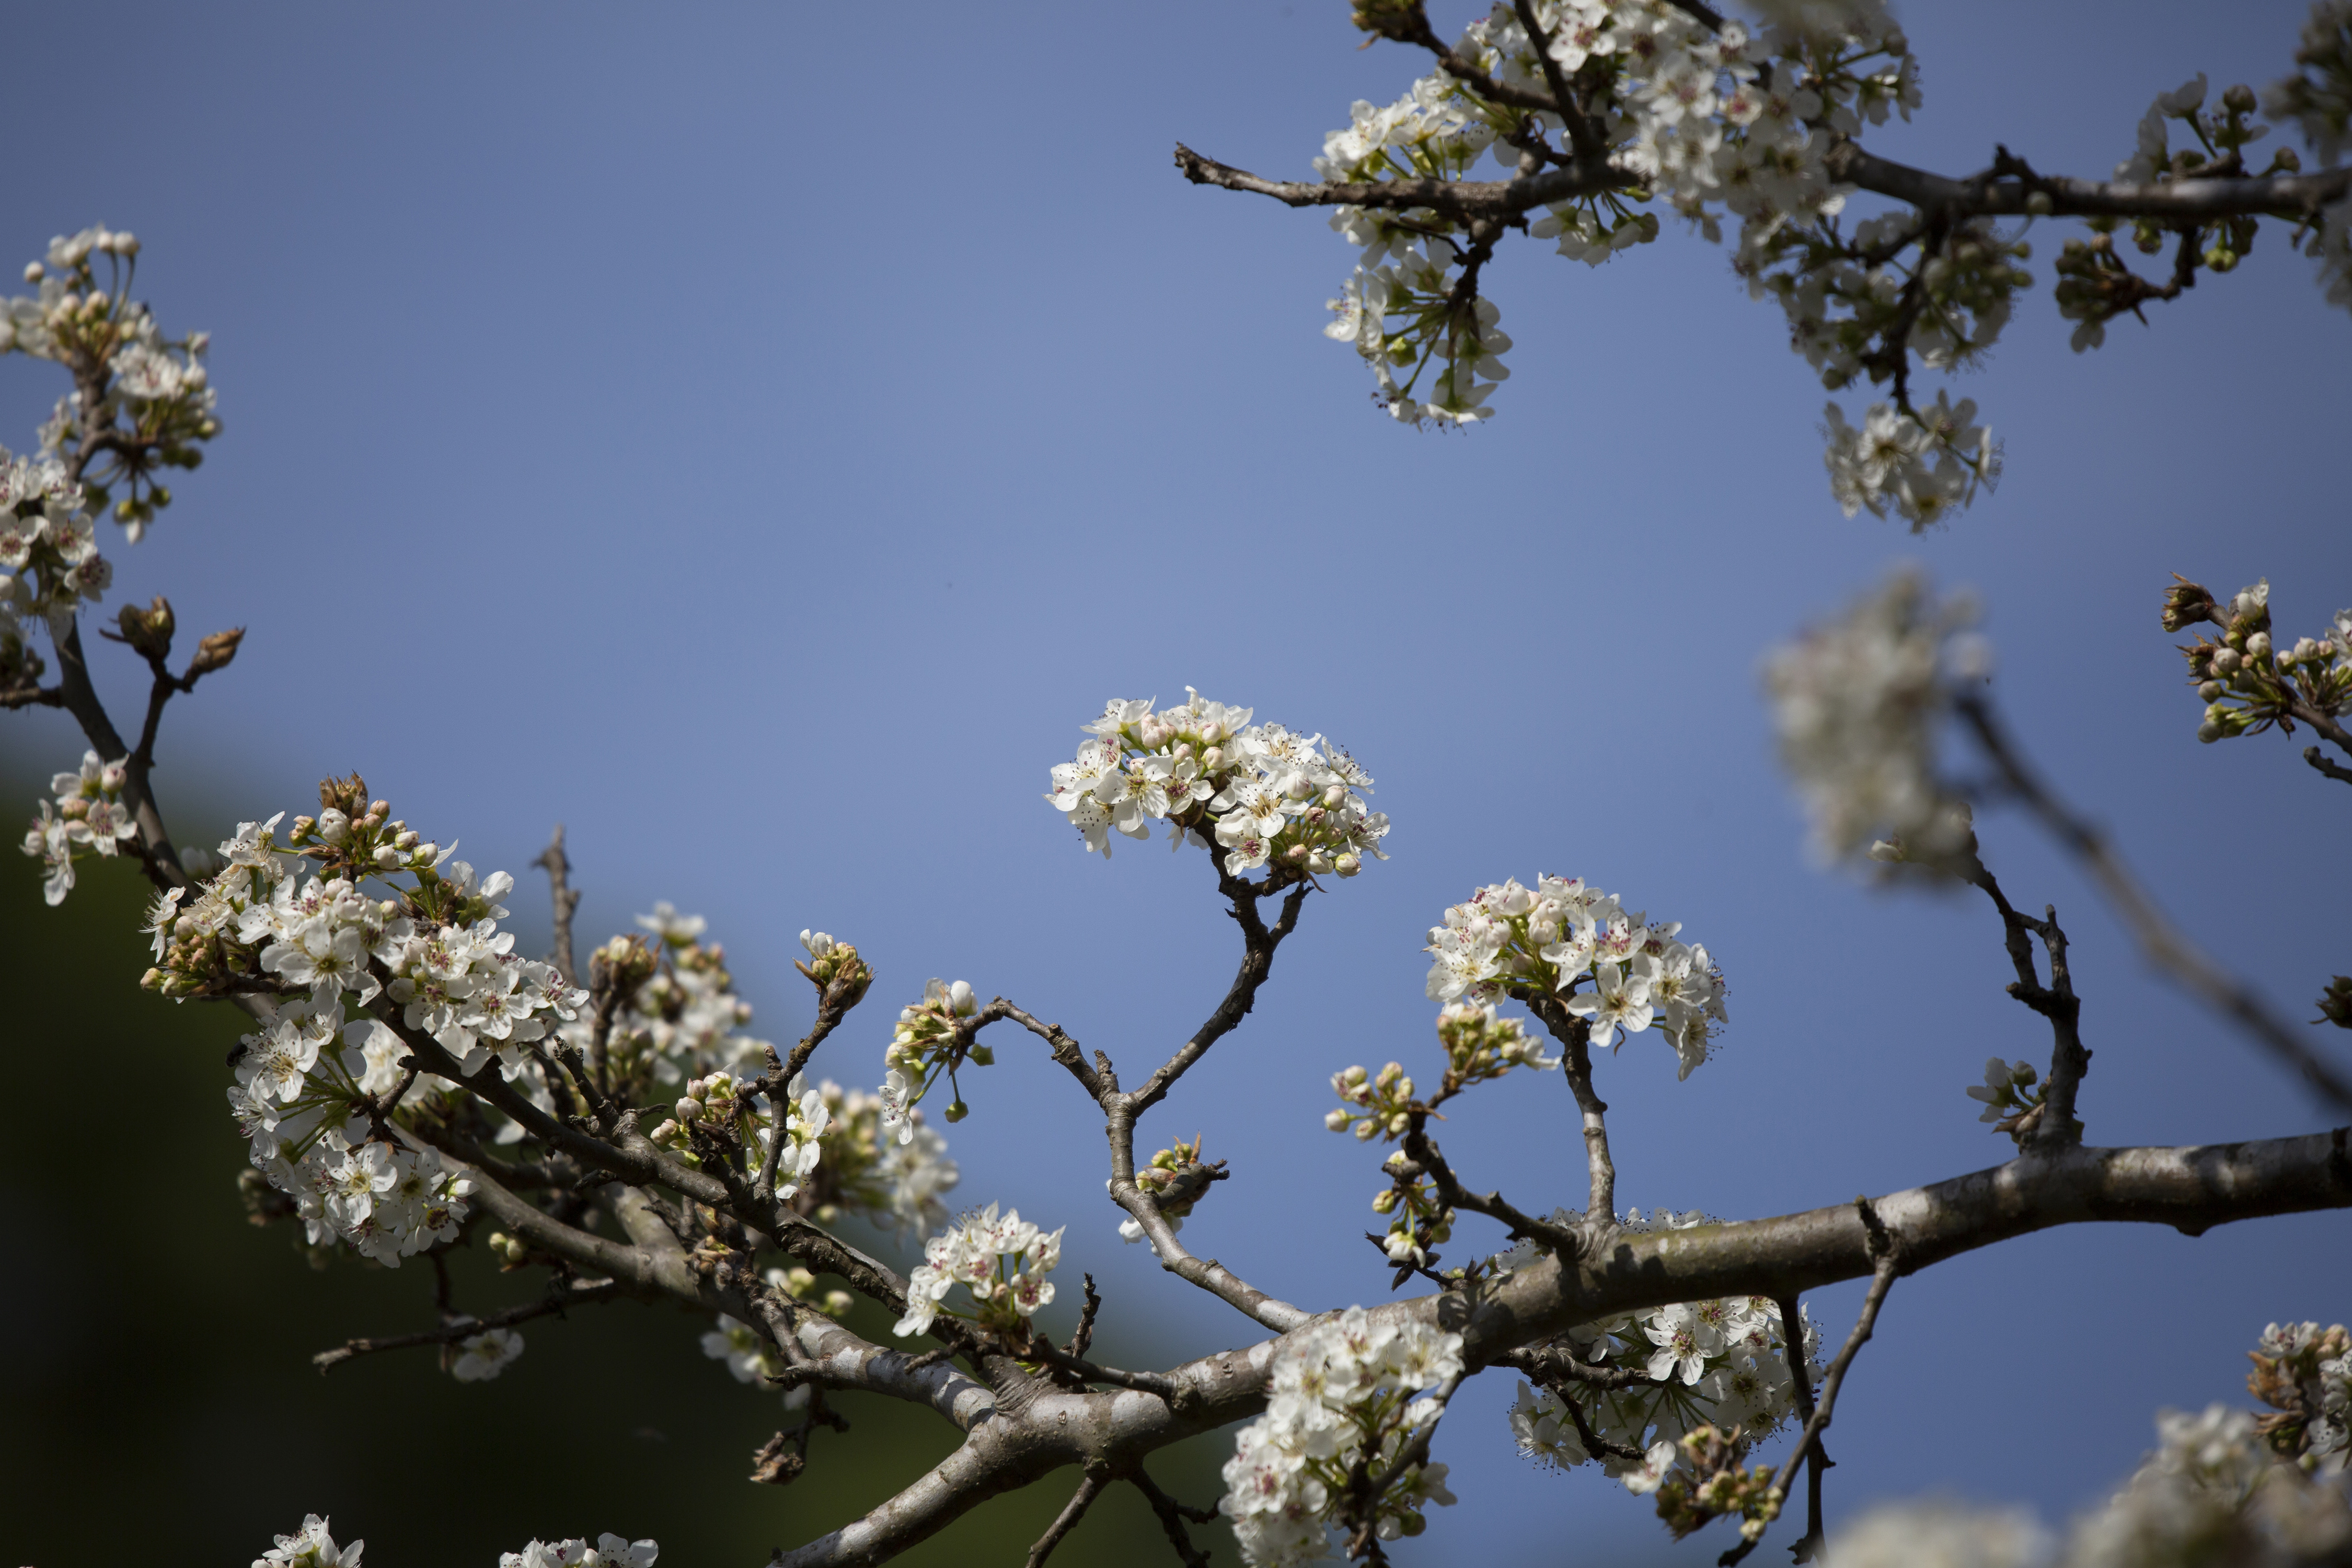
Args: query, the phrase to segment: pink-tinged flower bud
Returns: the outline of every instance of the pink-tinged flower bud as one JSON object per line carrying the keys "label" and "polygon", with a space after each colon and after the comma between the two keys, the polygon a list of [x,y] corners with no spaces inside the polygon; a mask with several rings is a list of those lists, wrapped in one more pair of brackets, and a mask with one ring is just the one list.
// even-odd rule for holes
{"label": "pink-tinged flower bud", "polygon": [[1211,743],[1202,758],[1203,771],[1213,772],[1223,766],[1225,756],[1221,747]]}
{"label": "pink-tinged flower bud", "polygon": [[1294,772],[1286,776],[1282,786],[1282,793],[1286,798],[1295,802],[1304,802],[1315,793],[1311,784],[1303,773]]}
{"label": "pink-tinged flower bud", "polygon": [[1174,760],[1181,761],[1189,760],[1195,754],[1192,743],[1179,741],[1172,750],[1171,755]]}
{"label": "pink-tinged flower bud", "polygon": [[688,1094],[676,1101],[674,1108],[677,1117],[683,1122],[690,1122],[701,1117],[705,1110],[703,1102]]}
{"label": "pink-tinged flower bud", "polygon": [[1310,851],[1308,847],[1303,844],[1294,846],[1284,852],[1284,859],[1295,864],[1302,863],[1308,858]]}
{"label": "pink-tinged flower bud", "polygon": [[1228,732],[1221,723],[1212,722],[1203,726],[1200,733],[1202,743],[1215,748],[1226,736]]}
{"label": "pink-tinged flower bud", "polygon": [[1326,788],[1322,795],[1321,805],[1327,810],[1337,810],[1344,804],[1347,797],[1345,789],[1341,785],[1334,784]]}
{"label": "pink-tinged flower bud", "polygon": [[351,836],[351,824],[346,815],[339,810],[329,808],[322,811],[316,824],[317,834],[327,844],[339,847],[348,841]]}
{"label": "pink-tinged flower bud", "polygon": [[2243,662],[2242,657],[2235,647],[2224,647],[2215,650],[2210,661],[2210,666],[2215,675],[2225,679],[2238,672]]}

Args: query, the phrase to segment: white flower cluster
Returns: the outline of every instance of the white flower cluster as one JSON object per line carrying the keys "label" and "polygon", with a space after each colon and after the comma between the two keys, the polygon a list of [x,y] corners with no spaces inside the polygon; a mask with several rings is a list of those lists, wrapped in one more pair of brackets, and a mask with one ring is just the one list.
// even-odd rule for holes
{"label": "white flower cluster", "polygon": [[37,676],[37,658],[24,647],[24,621],[38,621],[57,638],[64,637],[80,604],[100,602],[111,581],[111,566],[97,551],[94,524],[83,510],[87,500],[82,488],[69,481],[64,466],[50,458],[38,461],[11,455],[0,447],[0,639],[10,663],[25,665]]}
{"label": "white flower cluster", "polygon": [[301,1003],[279,1008],[263,1001],[274,1013],[260,1032],[244,1037],[234,1066],[237,1082],[227,1093],[233,1115],[249,1142],[251,1163],[275,1188],[291,1197],[313,1247],[337,1238],[386,1267],[456,1237],[467,1215],[471,1180],[444,1167],[437,1151],[371,1140],[362,1081],[371,1065],[362,1043],[383,1026],[369,1019],[345,1026],[341,1004]]}
{"label": "white flower cluster", "polygon": [[1838,404],[1825,405],[1825,465],[1831,476],[1832,496],[1849,518],[1864,509],[1883,519],[1890,509],[1911,524],[1914,534],[1942,521],[1998,479],[2001,461],[1990,430],[1973,424],[1977,405],[1969,398],[1954,405],[1940,391],[1934,405],[1910,413],[1883,402],[1871,405],[1861,426],[1850,426]]}
{"label": "white flower cluster", "polygon": [[492,1328],[462,1340],[448,1369],[458,1382],[478,1382],[494,1380],[507,1366],[520,1356],[525,1347],[522,1336],[510,1329]]}
{"label": "white flower cluster", "polygon": [[1369,812],[1359,792],[1370,792],[1373,782],[1348,753],[1318,735],[1298,735],[1276,723],[1252,724],[1253,710],[1203,700],[1189,686],[1187,704],[1155,713],[1151,700],[1111,700],[1071,763],[1054,766],[1047,800],[1069,816],[1090,849],[1109,856],[1109,832],[1145,839],[1154,820],[1170,822],[1171,847],[1181,846],[1188,833],[1204,844],[1213,837],[1224,870],[1236,877],[1269,864],[1284,878],[1331,872],[1345,879],[1360,872],[1364,856],[1386,859],[1379,845],[1390,830],[1386,814]]}
{"label": "white flower cluster", "polygon": [[[884,1133],[904,1143],[913,1140],[915,1108],[943,1076],[952,1079],[954,1068],[966,1058],[980,1066],[993,1065],[992,1049],[960,1034],[961,1021],[973,1016],[979,1009],[975,993],[966,981],[943,982],[936,977],[928,980],[922,999],[901,1009],[885,1054],[886,1079],[880,1090]],[[960,1121],[968,1110],[959,1097],[946,1110],[949,1121]]]}
{"label": "white flower cluster", "polygon": [[964,1285],[973,1300],[975,1316],[984,1324],[1024,1331],[1031,1316],[1053,1300],[1055,1288],[1046,1277],[1058,1264],[1065,1226],[1048,1235],[1008,1209],[1001,1215],[993,1203],[983,1211],[968,1215],[925,1244],[925,1261],[912,1271],[908,1280],[907,1310],[892,1331],[900,1337],[925,1332],[944,1310],[940,1302],[957,1284]]}
{"label": "white flower cluster", "polygon": [[444,1168],[436,1151],[391,1143],[373,1130],[373,1099],[397,1085],[405,1048],[396,1032],[371,1016],[345,1025],[344,1002],[363,1009],[380,995],[404,1006],[407,1026],[429,1031],[469,1075],[498,1058],[509,1078],[521,1072],[523,1047],[585,1000],[545,964],[515,958],[495,900],[512,884],[503,872],[476,885],[472,868],[399,826],[377,801],[356,822],[335,807],[298,824],[298,835],[350,869],[349,846],[386,838],[365,860],[380,877],[409,869],[417,880],[404,900],[367,899],[345,874],[299,876],[300,859],[278,850],[273,833],[280,818],[246,823],[219,849],[223,868],[194,889],[174,889],[158,899],[148,922],[158,963],[144,983],[170,996],[278,986],[278,996],[254,995],[264,1027],[243,1040],[228,1097],[257,1170],[294,1201],[313,1246],[336,1237],[387,1266],[456,1235],[471,1184]]}
{"label": "white flower cluster", "polygon": [[1608,1045],[1620,1027],[1633,1035],[1658,1024],[1677,1052],[1683,1079],[1706,1058],[1715,1024],[1727,1022],[1722,975],[1703,946],[1676,941],[1680,921],[1649,922],[1644,912],[1626,912],[1618,899],[1577,879],[1546,876],[1531,890],[1514,880],[1481,888],[1467,900],[1446,910],[1443,924],[1429,929],[1427,993],[1433,1000],[1488,1002],[1514,986],[1562,994],[1569,1012],[1586,1020],[1591,1045]]}
{"label": "white flower cluster", "polygon": [[[74,371],[101,367],[107,373],[99,408],[84,409],[79,392],[62,397],[42,430],[43,447],[55,455],[82,441],[84,419],[94,416],[101,429],[125,422],[143,452],[138,461],[117,458],[110,471],[131,479],[131,492],[114,506],[114,515],[134,544],[172,494],[151,477],[153,465],[194,468],[202,459],[194,447],[218,434],[215,395],[202,360],[209,337],[201,331],[178,340],[164,340],[146,306],[131,300],[127,292],[141,245],[134,236],[98,226],[51,240],[45,260],[28,264],[23,276],[38,289],[34,296],[0,300],[0,353],[15,351],[56,362]],[[112,282],[101,285],[91,268],[96,257],[107,258],[113,267]],[[100,505],[108,498],[102,487],[94,492]]]}
{"label": "white flower cluster", "polygon": [[125,758],[103,763],[95,751],[89,751],[77,772],[54,774],[51,784],[54,799],[39,803],[39,815],[27,832],[21,847],[25,855],[43,860],[48,872],[44,883],[45,901],[53,908],[62,902],[75,884],[75,847],[84,846],[99,857],[116,856],[119,845],[136,837],[138,829],[121,796],[125,781]]}
{"label": "white flower cluster", "polygon": [[[1743,1446],[1769,1435],[1789,1420],[1795,1407],[1787,1338],[1777,1306],[1765,1298],[1738,1298],[1676,1303],[1570,1329],[1553,1343],[1587,1363],[1640,1374],[1653,1382],[1616,1390],[1582,1390],[1572,1415],[1560,1394],[1522,1384],[1508,1420],[1522,1454],[1566,1469],[1592,1460],[1575,1417],[1601,1441],[1641,1452],[1640,1461],[1602,1455],[1603,1470],[1636,1493],[1654,1492],[1675,1462],[1678,1440],[1699,1426],[1740,1430]],[[1798,1348],[1815,1383],[1820,1378],[1818,1331],[1808,1320],[1800,1325]],[[1663,1211],[1654,1223],[1659,1228],[1685,1229],[1710,1222],[1696,1212],[1679,1218]],[[1629,1230],[1649,1230],[1636,1210],[1622,1222]]]}
{"label": "white flower cluster", "polygon": [[1917,572],[1905,569],[1854,603],[1843,621],[1813,628],[1769,656],[1764,672],[1782,761],[1811,815],[1813,848],[1825,862],[1846,858],[1866,845],[1874,860],[1931,862],[1969,852],[1974,843],[1969,808],[1947,790],[1935,767],[1936,730],[1950,706],[1946,677],[1980,677],[1990,662],[1982,639],[1958,634],[1975,619],[1974,605],[1964,595],[1936,604]]}
{"label": "white flower cluster", "polygon": [[584,1540],[576,1538],[555,1542],[542,1542],[535,1539],[519,1552],[503,1553],[499,1568],[654,1568],[660,1549],[651,1538],[632,1542],[622,1537],[606,1531],[592,1548]]}
{"label": "white flower cluster", "polygon": [[[592,1547],[579,1538],[549,1544],[534,1539],[520,1552],[502,1553],[499,1568],[654,1568],[658,1557],[658,1544],[651,1539],[630,1542],[608,1531]],[[252,1568],[361,1568],[364,1542],[357,1541],[339,1550],[325,1518],[314,1514],[307,1516],[300,1532],[275,1537],[276,1545],[253,1562]]]}
{"label": "white flower cluster", "polygon": [[[1296,1331],[1278,1342],[1271,1366],[1267,1410],[1237,1434],[1235,1453],[1223,1468],[1227,1489],[1218,1507],[1230,1518],[1244,1562],[1258,1568],[1323,1559],[1353,1468],[1361,1462],[1372,1477],[1386,1473],[1418,1431],[1437,1420],[1444,1411],[1437,1398],[1421,1394],[1462,1375],[1462,1336],[1414,1320],[1376,1320],[1356,1307]],[[1444,1463],[1423,1463],[1400,1477],[1372,1505],[1375,1531],[1382,1541],[1423,1532],[1425,1506],[1454,1504]]]}
{"label": "white flower cluster", "polygon": [[360,1568],[364,1542],[359,1540],[339,1549],[329,1529],[329,1521],[320,1515],[307,1515],[300,1531],[294,1534],[275,1536],[275,1545],[252,1563],[252,1568]]}

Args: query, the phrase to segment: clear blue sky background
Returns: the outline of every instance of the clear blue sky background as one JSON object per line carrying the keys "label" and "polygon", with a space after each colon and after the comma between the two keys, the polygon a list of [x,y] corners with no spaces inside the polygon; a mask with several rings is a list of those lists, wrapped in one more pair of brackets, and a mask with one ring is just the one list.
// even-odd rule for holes
{"label": "clear blue sky background", "polygon": [[[1386,1296],[1364,1230],[1378,1156],[1318,1128],[1334,1068],[1434,1059],[1421,933],[1477,882],[1579,872],[1706,942],[1734,985],[1723,1053],[1685,1084],[1652,1037],[1602,1064],[1626,1203],[1759,1216],[1961,1173],[2005,1153],[1961,1094],[1988,1054],[2046,1056],[2046,1030],[2010,999],[1996,921],[1979,903],[1881,896],[1808,867],[1756,690],[1760,653],[1908,557],[1983,595],[2014,724],[2063,788],[2109,823],[2198,935],[2298,1018],[2345,952],[2346,800],[2274,737],[2207,749],[2154,609],[2173,569],[2227,590],[2268,573],[2282,629],[2315,632],[2352,592],[2344,478],[2352,326],[2269,234],[2246,267],[2076,358],[2046,299],[2058,231],[2035,236],[2040,283],[1989,370],[1959,384],[2007,443],[2000,494],[1927,539],[1834,510],[1819,463],[1819,387],[1708,246],[1677,233],[1596,273],[1521,242],[1492,271],[1517,368],[1490,426],[1449,438],[1391,426],[1352,353],[1317,335],[1352,254],[1315,216],[1183,183],[1171,142],[1296,177],[1354,99],[1395,97],[1418,66],[1391,47],[1360,52],[1339,2],[1182,6],[157,5],[28,11],[13,25],[6,258],[96,220],[143,237],[141,289],[170,329],[210,328],[226,434],[144,546],[117,553],[119,596],[169,593],[189,631],[247,625],[239,665],[173,710],[159,783],[191,837],[308,800],[319,774],[357,768],[415,826],[523,879],[552,821],[568,823],[592,936],[664,896],[706,913],[775,1036],[805,1021],[793,935],[812,924],[858,941],[883,976],[867,1012],[819,1055],[822,1074],[871,1084],[892,1010],[934,973],[1005,994],[1138,1068],[1185,1037],[1224,986],[1235,946],[1202,858],[1140,845],[1094,861],[1037,795],[1105,697],[1205,693],[1345,742],[1377,776],[1394,858],[1311,904],[1255,1014],[1147,1125],[1234,1164],[1186,1238],[1276,1294],[1321,1308]],[[1953,1261],[1901,1286],[1839,1415],[1833,1506],[1938,1488],[2072,1512],[2137,1461],[2157,1406],[2242,1399],[2242,1352],[2270,1319],[2347,1316],[2352,1230],[2340,1214],[2210,1233],[2073,1228]],[[1958,174],[2005,143],[2045,169],[2104,174],[2151,97],[2197,71],[2262,84],[2285,68],[2302,7],[2265,4],[1910,6],[1927,106],[1871,145]],[[2142,969],[2082,883],[2022,820],[1986,820],[1987,855],[2020,903],[2055,902],[2076,943],[2095,1142],[2226,1141],[2324,1125],[2297,1088]],[[1006,1039],[952,1139],[969,1197],[1072,1228],[1067,1259],[1179,1355],[1246,1340],[1250,1327],[1116,1242],[1098,1121],[1035,1051]],[[1535,1564],[1561,1553],[1700,1563],[1599,1477],[1537,1474],[1512,1456],[1503,1376],[1478,1382],[1440,1439],[1464,1503],[1402,1559]],[[1475,1176],[1530,1207],[1575,1199],[1583,1178],[1565,1088],[1517,1083],[1466,1103],[1446,1140]],[[58,381],[19,358],[0,373],[0,439],[25,447]],[[66,765],[81,745],[53,715],[14,715],[0,738],[16,768]],[[710,1503],[822,1524],[822,1500],[724,1480]],[[110,650],[106,689],[128,709],[133,672]],[[1814,1300],[1841,1333],[1858,1291]],[[253,1375],[310,1376],[291,1348]]]}

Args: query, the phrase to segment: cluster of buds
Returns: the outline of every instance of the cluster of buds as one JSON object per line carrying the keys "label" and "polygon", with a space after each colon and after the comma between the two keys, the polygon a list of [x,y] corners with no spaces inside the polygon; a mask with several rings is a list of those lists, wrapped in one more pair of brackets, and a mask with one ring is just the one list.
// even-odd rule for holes
{"label": "cluster of buds", "polygon": [[2004,1063],[1999,1057],[1988,1058],[1984,1083],[1968,1087],[1965,1093],[1986,1106],[1979,1121],[1992,1124],[1996,1132],[2010,1134],[2021,1148],[2042,1119],[2047,1085],[2038,1085],[2038,1072],[2027,1060]]}
{"label": "cluster of buds", "polygon": [[1427,1268],[1439,1258],[1434,1248],[1450,1239],[1456,1211],[1439,1201],[1434,1186],[1419,1165],[1401,1149],[1391,1155],[1382,1167],[1392,1184],[1374,1197],[1373,1211],[1390,1218],[1389,1231],[1381,1244],[1390,1259],[1402,1270],[1412,1267]]}
{"label": "cluster of buds", "polygon": [[1359,1064],[1332,1076],[1332,1089],[1346,1104],[1327,1113],[1326,1127],[1334,1132],[1352,1132],[1360,1141],[1381,1140],[1391,1142],[1411,1130],[1415,1086],[1400,1063],[1391,1061],[1373,1076]]}
{"label": "cluster of buds", "polygon": [[657,971],[658,958],[643,938],[633,933],[614,935],[590,955],[591,991],[598,995],[614,994],[625,1003],[635,995]]}
{"label": "cluster of buds", "polygon": [[795,968],[817,986],[821,994],[828,993],[838,984],[845,989],[845,1005],[853,1005],[864,996],[873,979],[871,968],[864,963],[854,945],[838,942],[826,932],[803,930],[799,939],[810,956],[808,961],[796,961]]}
{"label": "cluster of buds", "polygon": [[1744,1540],[1754,1542],[1779,1515],[1784,1500],[1769,1466],[1741,1467],[1747,1447],[1741,1429],[1736,1426],[1726,1432],[1712,1425],[1703,1425],[1685,1434],[1679,1441],[1680,1460],[1661,1482],[1656,1492],[1656,1510],[1676,1540],[1685,1537],[1718,1517],[1737,1514],[1741,1520],[1740,1532]]}
{"label": "cluster of buds", "polygon": [[[992,1050],[972,1039],[966,1022],[980,1010],[971,986],[961,979],[949,984],[933,977],[927,982],[922,999],[901,1009],[884,1061],[907,1108],[918,1104],[943,1075],[952,1083],[957,1068],[967,1060],[981,1068],[993,1065]],[[944,1114],[950,1123],[961,1121],[970,1112],[958,1089]]]}
{"label": "cluster of buds", "polygon": [[2283,1458],[2312,1466],[2352,1446],[2352,1335],[2340,1323],[2323,1330],[2315,1322],[2269,1324],[2257,1350],[2249,1354],[2255,1369],[2247,1375],[2248,1391],[2273,1412],[2257,1419],[2256,1429]]}
{"label": "cluster of buds", "polygon": [[[444,883],[436,870],[451,851],[425,839],[401,820],[391,818],[388,802],[369,797],[364,779],[355,773],[347,778],[322,780],[319,788],[320,809],[317,816],[296,816],[289,831],[288,847],[319,863],[326,873],[345,875],[354,880],[410,871],[419,879],[416,898],[421,911],[444,923],[461,923],[488,915],[490,904],[475,889],[461,892]],[[479,909],[464,908],[468,894]]]}
{"label": "cluster of buds", "polygon": [[1447,1067],[1435,1104],[1467,1088],[1502,1077],[1519,1066],[1540,1071],[1558,1066],[1558,1058],[1543,1056],[1541,1040],[1528,1034],[1520,1019],[1498,1017],[1494,1007],[1465,1003],[1452,1004],[1441,1011],[1436,1026],[1440,1042],[1447,1056]]}
{"label": "cluster of buds", "polygon": [[777,1160],[777,1196],[789,1201],[820,1164],[822,1137],[830,1123],[830,1110],[822,1092],[806,1087],[804,1079],[795,1079],[780,1105],[761,1091],[759,1085],[722,1070],[686,1080],[685,1092],[674,1103],[675,1118],[662,1121],[648,1136],[653,1142],[671,1151],[681,1163],[698,1170],[713,1159],[731,1165],[739,1156],[747,1165],[762,1165],[776,1137],[786,1139],[786,1148]]}
{"label": "cluster of buds", "polygon": [[2199,740],[2209,742],[2263,730],[2274,723],[2291,734],[2295,716],[2332,721],[2352,703],[2352,611],[2338,612],[2328,637],[2301,638],[2283,650],[2273,645],[2267,579],[2244,588],[2225,605],[2201,585],[2178,577],[2164,604],[2160,620],[2168,632],[2202,622],[2221,627],[2218,640],[2201,637],[2180,650],[2189,663],[2189,678],[2208,707],[2199,729]]}
{"label": "cluster of buds", "polygon": [[1217,1181],[1226,1179],[1229,1173],[1226,1161],[1209,1163],[1201,1161],[1202,1137],[1198,1134],[1192,1142],[1177,1141],[1172,1147],[1157,1152],[1147,1166],[1137,1171],[1136,1184],[1153,1197],[1160,1213],[1173,1222],[1187,1216]]}
{"label": "cluster of buds", "polygon": [[[42,436],[52,451],[91,447],[84,421],[95,416],[99,434],[115,437],[102,448],[105,468],[87,484],[90,506],[103,508],[113,497],[106,480],[130,487],[112,510],[134,542],[173,494],[154,478],[159,468],[196,468],[203,461],[202,445],[220,434],[215,395],[202,360],[210,338],[201,331],[177,339],[164,339],[147,307],[128,298],[141,245],[134,236],[98,227],[52,240],[45,261],[31,262],[22,274],[37,294],[0,301],[0,353],[12,349],[60,363],[85,387],[94,382],[101,390],[94,411],[80,394],[62,400]],[[108,281],[99,281],[92,264],[99,256],[112,263]]]}

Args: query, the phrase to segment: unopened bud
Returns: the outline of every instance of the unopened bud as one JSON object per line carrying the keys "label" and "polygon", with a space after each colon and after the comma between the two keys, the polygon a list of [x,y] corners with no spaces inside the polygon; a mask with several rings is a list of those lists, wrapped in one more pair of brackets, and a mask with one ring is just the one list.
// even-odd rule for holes
{"label": "unopened bud", "polygon": [[838,1318],[847,1314],[855,1306],[855,1299],[849,1292],[836,1289],[828,1291],[823,1300],[822,1309],[828,1316]]}
{"label": "unopened bud", "polygon": [[2026,196],[2025,207],[2028,214],[2034,216],[2049,216],[2054,208],[2052,199],[2046,191],[2034,190]]}
{"label": "unopened bud", "polygon": [[2241,115],[2250,113],[2255,109],[2257,102],[2256,95],[2250,86],[2242,83],[2231,85],[2223,93],[2221,102],[2226,110]]}
{"label": "unopened bud", "polygon": [[1386,1215],[1393,1212],[1397,1203],[1397,1194],[1393,1188],[1382,1190],[1373,1200],[1372,1208],[1378,1214]]}
{"label": "unopened bud", "polygon": [[1348,1129],[1353,1120],[1346,1110],[1336,1108],[1327,1113],[1325,1123],[1327,1129],[1335,1132],[1343,1132]]}
{"label": "unopened bud", "polygon": [[677,1116],[681,1122],[691,1122],[702,1116],[706,1108],[703,1102],[688,1094],[676,1101],[674,1108]]}
{"label": "unopened bud", "polygon": [[2226,689],[2220,680],[2206,680],[2196,689],[2200,700],[2209,702],[2216,700],[2223,696]]}
{"label": "unopened bud", "polygon": [[1334,859],[1333,865],[1336,874],[1344,879],[1357,875],[1362,867],[1360,858],[1352,853],[1342,853]]}
{"label": "unopened bud", "polygon": [[2268,658],[2272,652],[2272,642],[2268,632],[2256,631],[2246,639],[2245,654],[2251,659],[2259,661]]}
{"label": "unopened bud", "polygon": [[46,270],[42,263],[36,261],[27,264],[23,272],[24,280],[27,283],[37,283],[45,277]]}
{"label": "unopened bud", "polygon": [[967,1103],[958,1098],[948,1106],[944,1113],[945,1120],[950,1123],[959,1122],[970,1114],[970,1109]]}
{"label": "unopened bud", "polygon": [[974,1065],[982,1067],[992,1066],[995,1059],[992,1048],[984,1044],[976,1044],[969,1051],[968,1058]]}
{"label": "unopened bud", "polygon": [[167,600],[158,595],[145,611],[127,604],[119,613],[118,623],[123,641],[142,657],[160,659],[169,655],[175,625],[173,613]]}
{"label": "unopened bud", "polygon": [[1201,759],[1203,770],[1213,772],[1222,767],[1225,760],[1222,748],[1214,744],[1210,744]]}
{"label": "unopened bud", "polygon": [[200,641],[197,652],[186,672],[189,679],[226,668],[236,657],[245,632],[243,627],[237,627],[206,636]]}

